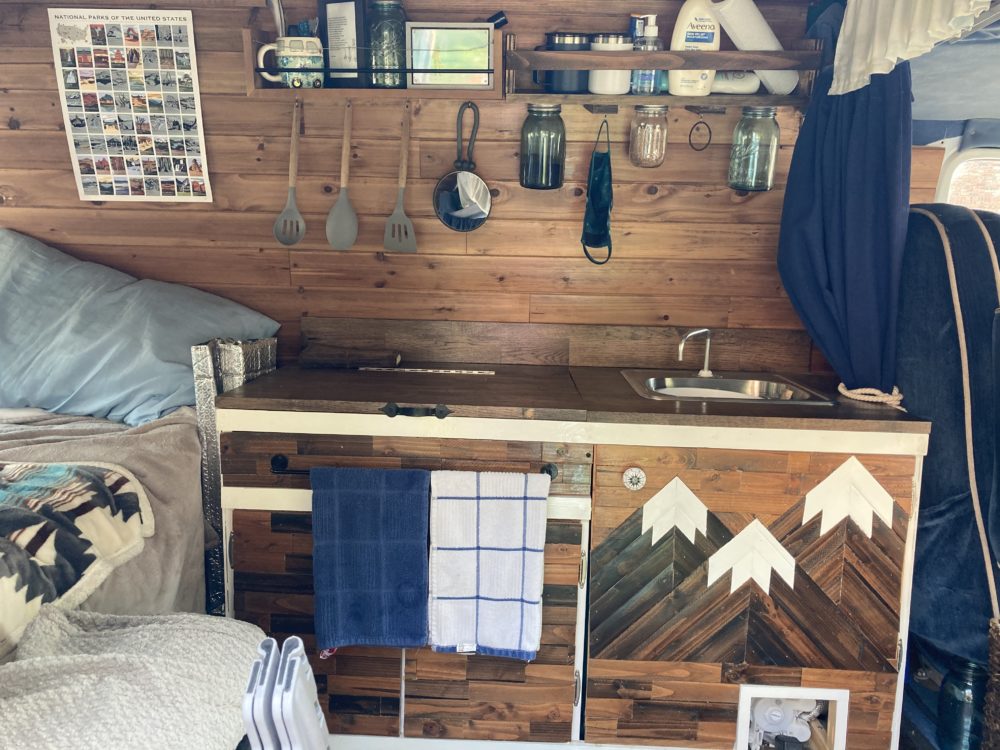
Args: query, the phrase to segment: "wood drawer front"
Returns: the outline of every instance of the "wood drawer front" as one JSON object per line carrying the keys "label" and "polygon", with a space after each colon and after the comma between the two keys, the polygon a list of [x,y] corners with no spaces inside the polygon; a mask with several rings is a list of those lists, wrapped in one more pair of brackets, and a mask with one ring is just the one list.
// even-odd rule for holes
{"label": "wood drawer front", "polygon": [[282,433],[233,432],[221,434],[220,443],[223,478],[227,486],[251,486],[309,488],[308,475],[275,475],[270,472],[270,457],[279,453],[288,457],[290,469],[306,469],[319,466],[362,466],[366,467],[525,472],[537,472],[548,462],[557,466],[558,473],[550,488],[551,495],[590,496],[593,449],[591,445],[511,441],[321,435]]}
{"label": "wood drawer front", "polygon": [[[892,723],[904,553],[915,466],[914,458],[703,449],[656,449],[596,445],[590,588],[587,739],[641,744],[718,745],[733,743],[740,682],[852,689],[848,744],[849,748],[887,747]],[[891,522],[872,512],[870,537],[864,528],[864,513],[833,521],[855,492],[869,498]],[[825,481],[830,528],[824,530],[822,513],[804,522],[806,495]],[[773,568],[764,583],[751,577],[732,591],[733,572],[747,573],[750,554],[769,560]],[[623,487],[622,472],[632,466],[642,468],[648,480],[640,491]],[[710,582],[711,560],[731,563],[733,570],[717,568]]]}
{"label": "wood drawer front", "polygon": [[[573,711],[576,603],[581,537],[580,522],[549,520],[547,527],[544,580],[542,646],[536,660],[528,664],[509,659],[434,653],[428,649],[406,650],[406,736],[569,741]],[[321,703],[332,733],[397,736],[400,719],[401,650],[386,648],[341,648],[332,659],[318,660],[314,649],[311,514],[238,510],[233,511],[234,606],[236,617],[256,624],[280,640],[292,634],[302,636],[317,680]]]}

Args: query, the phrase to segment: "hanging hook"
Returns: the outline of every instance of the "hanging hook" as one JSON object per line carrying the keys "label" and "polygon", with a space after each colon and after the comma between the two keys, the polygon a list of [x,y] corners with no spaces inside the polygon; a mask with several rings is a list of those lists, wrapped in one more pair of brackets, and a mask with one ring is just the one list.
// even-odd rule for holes
{"label": "hanging hook", "polygon": [[[479,127],[480,117],[478,105],[471,101],[466,101],[461,105],[457,115],[457,158],[454,164],[454,168],[459,171],[474,171],[476,166],[473,160],[473,153]],[[463,154],[463,121],[466,110],[471,110],[473,114],[473,124],[468,146],[467,154]]]}

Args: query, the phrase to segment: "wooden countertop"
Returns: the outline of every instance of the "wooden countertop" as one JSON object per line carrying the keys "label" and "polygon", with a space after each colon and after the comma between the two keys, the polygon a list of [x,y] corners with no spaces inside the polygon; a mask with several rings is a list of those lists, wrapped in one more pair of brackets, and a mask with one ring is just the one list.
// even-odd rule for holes
{"label": "wooden countertop", "polygon": [[[833,406],[766,402],[751,403],[649,400],[635,393],[616,368],[515,365],[407,363],[407,367],[492,370],[494,375],[467,375],[320,369],[303,369],[291,365],[216,398],[217,409],[230,409],[358,413],[375,413],[387,403],[424,406],[447,405],[455,416],[610,423],[837,430],[927,434],[931,423],[917,420],[896,409],[837,398]],[[835,393],[836,381],[831,378],[795,376],[796,381],[826,393]]]}

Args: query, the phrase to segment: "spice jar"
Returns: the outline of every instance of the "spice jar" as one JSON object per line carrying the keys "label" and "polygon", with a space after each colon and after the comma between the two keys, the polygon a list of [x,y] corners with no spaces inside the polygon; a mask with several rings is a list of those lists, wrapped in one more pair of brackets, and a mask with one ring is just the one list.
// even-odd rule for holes
{"label": "spice jar", "polygon": [[667,118],[668,107],[664,105],[640,105],[635,107],[635,112],[630,129],[629,154],[631,163],[636,167],[651,168],[660,166],[664,161],[667,142],[668,123]]}
{"label": "spice jar", "polygon": [[546,190],[561,188],[563,181],[566,143],[565,126],[560,115],[561,105],[545,105],[527,104],[528,115],[522,126],[520,154],[520,186],[531,189]]}
{"label": "spice jar", "polygon": [[776,109],[772,107],[744,107],[742,116],[734,131],[728,180],[729,186],[735,190],[753,192],[770,190],[773,185],[774,170],[779,146],[780,129],[776,120]]}

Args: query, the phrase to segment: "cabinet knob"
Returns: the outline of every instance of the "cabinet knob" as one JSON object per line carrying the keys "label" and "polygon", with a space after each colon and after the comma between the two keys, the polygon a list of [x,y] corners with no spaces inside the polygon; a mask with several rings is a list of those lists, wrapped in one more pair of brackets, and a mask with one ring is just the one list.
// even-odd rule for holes
{"label": "cabinet knob", "polygon": [[624,486],[631,491],[637,491],[642,489],[646,483],[646,477],[645,473],[641,468],[635,467],[630,467],[623,472],[622,479]]}

